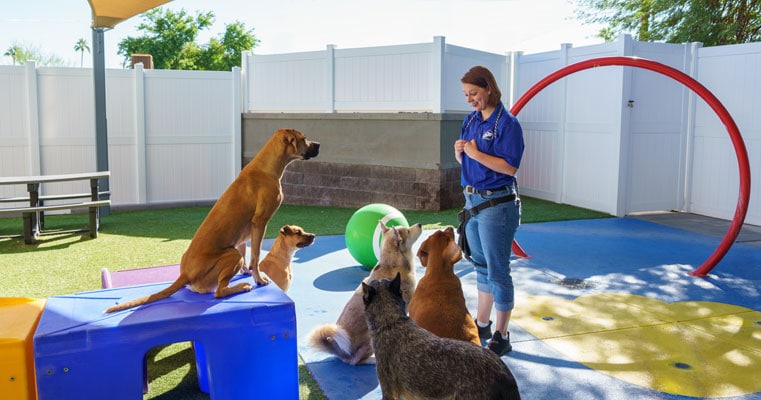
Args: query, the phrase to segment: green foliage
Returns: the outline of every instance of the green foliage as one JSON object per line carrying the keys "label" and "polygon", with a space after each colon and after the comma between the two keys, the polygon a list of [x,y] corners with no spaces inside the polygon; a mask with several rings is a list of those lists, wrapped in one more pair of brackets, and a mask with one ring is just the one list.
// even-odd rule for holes
{"label": "green foliage", "polygon": [[188,15],[184,9],[177,12],[156,7],[142,15],[143,21],[137,28],[145,34],[139,37],[127,37],[118,44],[118,54],[124,57],[125,65],[129,63],[131,55],[139,53],[152,55],[155,69],[212,70],[228,71],[235,66],[240,66],[242,52],[253,49],[259,42],[253,35],[253,29],[247,29],[242,22],[236,21],[225,26],[225,32],[212,39],[205,45],[196,43],[199,32],[210,27],[214,22],[214,14],[210,12],[197,12],[195,16]]}
{"label": "green foliage", "polygon": [[3,55],[12,58],[12,63],[15,64],[22,65],[29,61],[35,61],[38,66],[68,66],[69,62],[54,54],[50,55],[44,54],[41,50],[39,46],[36,46],[19,43],[13,43],[4,53]]}
{"label": "green foliage", "polygon": [[630,33],[639,41],[659,41],[671,43],[701,42],[706,46],[711,46],[753,42],[761,40],[761,0],[575,0],[578,7],[576,11],[578,17],[587,23],[601,23],[606,25],[597,35],[607,41],[615,40],[619,34]]}

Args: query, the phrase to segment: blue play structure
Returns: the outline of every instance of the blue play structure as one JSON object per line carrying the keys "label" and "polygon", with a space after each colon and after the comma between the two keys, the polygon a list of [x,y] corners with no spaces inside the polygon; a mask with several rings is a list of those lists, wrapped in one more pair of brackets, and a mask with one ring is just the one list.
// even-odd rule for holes
{"label": "blue play structure", "polygon": [[[98,398],[113,400],[141,398],[146,385],[145,354],[156,346],[188,341],[194,342],[198,372],[199,386],[215,400],[249,398],[298,398],[298,378],[296,320],[293,301],[273,284],[224,299],[214,299],[210,294],[198,294],[184,288],[167,299],[133,309],[106,315],[103,310],[114,303],[154,293],[168,284],[160,283],[101,290],[48,298],[34,337],[35,361],[38,396],[40,400]],[[238,275],[235,280],[247,279],[254,283],[250,277]]]}

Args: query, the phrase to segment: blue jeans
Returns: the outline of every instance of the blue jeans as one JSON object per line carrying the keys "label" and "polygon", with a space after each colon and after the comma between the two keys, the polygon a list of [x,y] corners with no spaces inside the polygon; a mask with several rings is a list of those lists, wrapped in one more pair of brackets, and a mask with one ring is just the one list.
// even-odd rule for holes
{"label": "blue jeans", "polygon": [[[517,228],[520,224],[521,210],[520,198],[515,200],[503,203],[485,209],[470,218],[466,225],[466,234],[471,251],[471,257],[477,273],[477,290],[482,292],[491,293],[494,297],[495,308],[499,311],[511,311],[514,307],[514,288],[511,275],[510,262],[512,244]],[[489,195],[473,194],[465,193],[465,207],[469,209],[492,198],[503,197],[515,192],[513,188],[506,190],[496,191]]]}

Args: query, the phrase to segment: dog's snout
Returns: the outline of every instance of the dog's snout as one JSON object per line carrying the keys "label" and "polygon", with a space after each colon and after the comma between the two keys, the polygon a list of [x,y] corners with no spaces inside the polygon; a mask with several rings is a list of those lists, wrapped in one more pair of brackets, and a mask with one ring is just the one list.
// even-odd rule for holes
{"label": "dog's snout", "polygon": [[312,141],[311,143],[310,141],[306,152],[303,157],[304,160],[307,160],[311,158],[315,157],[319,154],[319,150],[320,144],[321,143]]}

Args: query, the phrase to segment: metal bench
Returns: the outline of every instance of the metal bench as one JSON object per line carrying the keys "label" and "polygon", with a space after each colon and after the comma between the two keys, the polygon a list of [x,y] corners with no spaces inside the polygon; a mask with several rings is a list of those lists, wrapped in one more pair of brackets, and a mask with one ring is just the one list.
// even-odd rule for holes
{"label": "metal bench", "polygon": [[[110,206],[109,192],[99,192],[99,180],[110,178],[110,171],[102,172],[71,174],[12,177],[0,177],[0,185],[26,185],[28,195],[0,198],[0,203],[19,203],[23,202],[29,204],[21,207],[0,208],[0,216],[7,215],[19,215],[23,217],[23,236],[26,244],[35,244],[38,236],[48,232],[43,232],[45,212],[65,210],[73,210],[86,208],[90,211],[88,228],[50,232],[54,234],[80,232],[89,232],[91,238],[97,238],[100,220],[99,208]],[[40,195],[40,185],[44,183],[74,181],[89,180],[91,191],[87,193],[69,193],[50,195]],[[45,205],[45,201],[61,201],[83,199],[85,200],[79,201],[49,205]],[[3,235],[7,237],[18,237],[22,235]]]}

